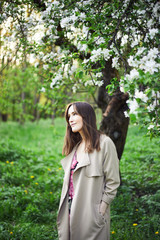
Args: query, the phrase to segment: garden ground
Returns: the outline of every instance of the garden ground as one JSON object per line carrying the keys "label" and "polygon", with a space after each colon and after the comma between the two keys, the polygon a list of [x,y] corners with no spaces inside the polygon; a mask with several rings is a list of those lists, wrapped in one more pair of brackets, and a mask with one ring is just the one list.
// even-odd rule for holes
{"label": "garden ground", "polygon": [[[57,240],[56,218],[63,177],[63,171],[60,164],[65,128],[65,124],[64,119],[57,118],[53,127],[50,120],[40,120],[38,124],[36,123],[27,122],[23,127],[14,122],[0,123],[0,225],[0,240]],[[111,206],[111,215],[112,219],[111,226],[111,240],[149,240],[160,239],[160,220],[159,216],[160,208],[160,150],[160,140],[155,138],[151,141],[145,134],[144,130],[140,129],[136,126],[130,125],[124,152],[120,164],[122,183],[118,190],[117,196]]]}

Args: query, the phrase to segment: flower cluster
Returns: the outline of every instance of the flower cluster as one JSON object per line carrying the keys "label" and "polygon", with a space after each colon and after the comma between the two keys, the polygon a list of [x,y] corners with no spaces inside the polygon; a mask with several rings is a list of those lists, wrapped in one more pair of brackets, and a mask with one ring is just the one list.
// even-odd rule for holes
{"label": "flower cluster", "polygon": [[158,55],[159,53],[158,48],[153,47],[155,48],[149,49],[147,52],[147,49],[143,47],[139,48],[138,49],[138,50],[135,55],[136,56],[130,56],[128,60],[128,62],[129,66],[134,67],[134,68],[127,77],[132,79],[133,77],[132,75],[133,71],[137,73],[136,74],[135,78],[138,77],[138,74],[135,68],[139,69],[140,69],[146,73],[149,72],[150,74],[154,74],[154,73],[159,71],[160,69],[160,65],[157,61],[158,59]]}
{"label": "flower cluster", "polygon": [[96,50],[94,49],[91,53],[91,57],[90,58],[91,62],[95,62],[99,60],[103,57],[106,61],[111,57],[110,52],[108,49],[102,49],[101,48],[97,49]]}
{"label": "flower cluster", "polygon": [[[126,0],[122,4],[116,1],[111,5],[107,5],[96,1],[90,0],[74,2],[68,5],[66,2],[47,0],[45,3],[45,10],[37,12],[34,8],[29,11],[28,6],[24,4],[16,5],[17,4],[4,3],[2,15],[0,19],[3,23],[2,30],[3,43],[2,50],[7,62],[7,57],[11,55],[16,56],[22,61],[25,53],[27,58],[36,68],[41,67],[43,72],[47,78],[51,81],[50,86],[53,90],[57,87],[66,84],[70,81],[72,89],[75,93],[81,86],[102,86],[103,82],[102,70],[106,61],[112,61],[112,67],[120,70],[128,65],[127,75],[119,82],[122,89],[129,91],[131,98],[130,104],[131,114],[142,105],[141,102],[146,103],[142,106],[150,112],[156,110],[159,99],[157,92],[157,82],[160,65],[158,58],[158,27],[160,3],[150,0],[147,5],[140,1],[135,2],[127,15],[126,12],[130,1]],[[148,92],[150,87],[156,93],[156,99],[154,102],[152,92]],[[87,77],[83,77],[81,66],[88,73]],[[94,74],[90,75],[91,68],[95,70]],[[45,92],[44,87],[40,90]],[[150,12],[150,18],[147,17]]]}

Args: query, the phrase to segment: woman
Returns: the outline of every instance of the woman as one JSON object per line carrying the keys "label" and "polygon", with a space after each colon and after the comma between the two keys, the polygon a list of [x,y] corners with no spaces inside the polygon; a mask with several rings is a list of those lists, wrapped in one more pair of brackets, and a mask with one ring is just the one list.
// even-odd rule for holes
{"label": "woman", "polygon": [[97,130],[95,113],[90,104],[83,102],[76,102],[68,105],[66,111],[65,115],[67,123],[67,127],[63,151],[66,156],[61,162],[65,173],[59,208],[57,222],[58,228],[59,240],[110,240],[110,205],[116,194],[120,182],[119,177],[119,163],[115,146],[111,139]]}

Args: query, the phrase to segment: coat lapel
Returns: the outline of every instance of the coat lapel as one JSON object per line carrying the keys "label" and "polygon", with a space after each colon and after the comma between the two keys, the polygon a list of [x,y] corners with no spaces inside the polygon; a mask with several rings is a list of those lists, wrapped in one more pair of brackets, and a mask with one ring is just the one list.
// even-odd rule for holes
{"label": "coat lapel", "polygon": [[[63,182],[63,185],[61,197],[59,208],[59,211],[61,207],[66,196],[68,190],[69,184],[70,173],[70,169],[73,157],[78,146],[78,143],[73,149],[71,153],[67,156],[61,160],[61,163],[64,170],[65,174]],[[81,168],[90,164],[89,154],[86,152],[84,153],[83,153],[81,157],[79,163],[78,161],[77,169],[76,167],[75,172],[80,168]]]}
{"label": "coat lapel", "polygon": [[70,168],[73,157],[75,152],[76,148],[74,147],[71,153],[67,156],[61,160],[61,163],[64,170],[65,174],[69,172],[68,171]]}
{"label": "coat lapel", "polygon": [[63,186],[61,196],[59,207],[59,211],[62,205],[62,203],[63,203],[67,193],[69,184],[70,173],[70,169],[73,157],[76,150],[76,147],[74,147],[71,153],[67,156],[61,160],[61,163],[65,173],[63,182]]}
{"label": "coat lapel", "polygon": [[84,152],[86,153],[82,153],[81,158],[80,156],[79,161],[76,169],[74,170],[76,171],[80,168],[84,167],[90,164],[90,161],[88,152]]}

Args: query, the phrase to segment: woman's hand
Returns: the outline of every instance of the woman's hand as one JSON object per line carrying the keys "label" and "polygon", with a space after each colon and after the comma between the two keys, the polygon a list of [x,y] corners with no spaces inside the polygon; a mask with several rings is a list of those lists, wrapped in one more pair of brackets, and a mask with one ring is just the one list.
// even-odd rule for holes
{"label": "woman's hand", "polygon": [[101,201],[99,209],[99,212],[103,217],[105,213],[108,206],[108,204],[106,202],[102,201]]}

